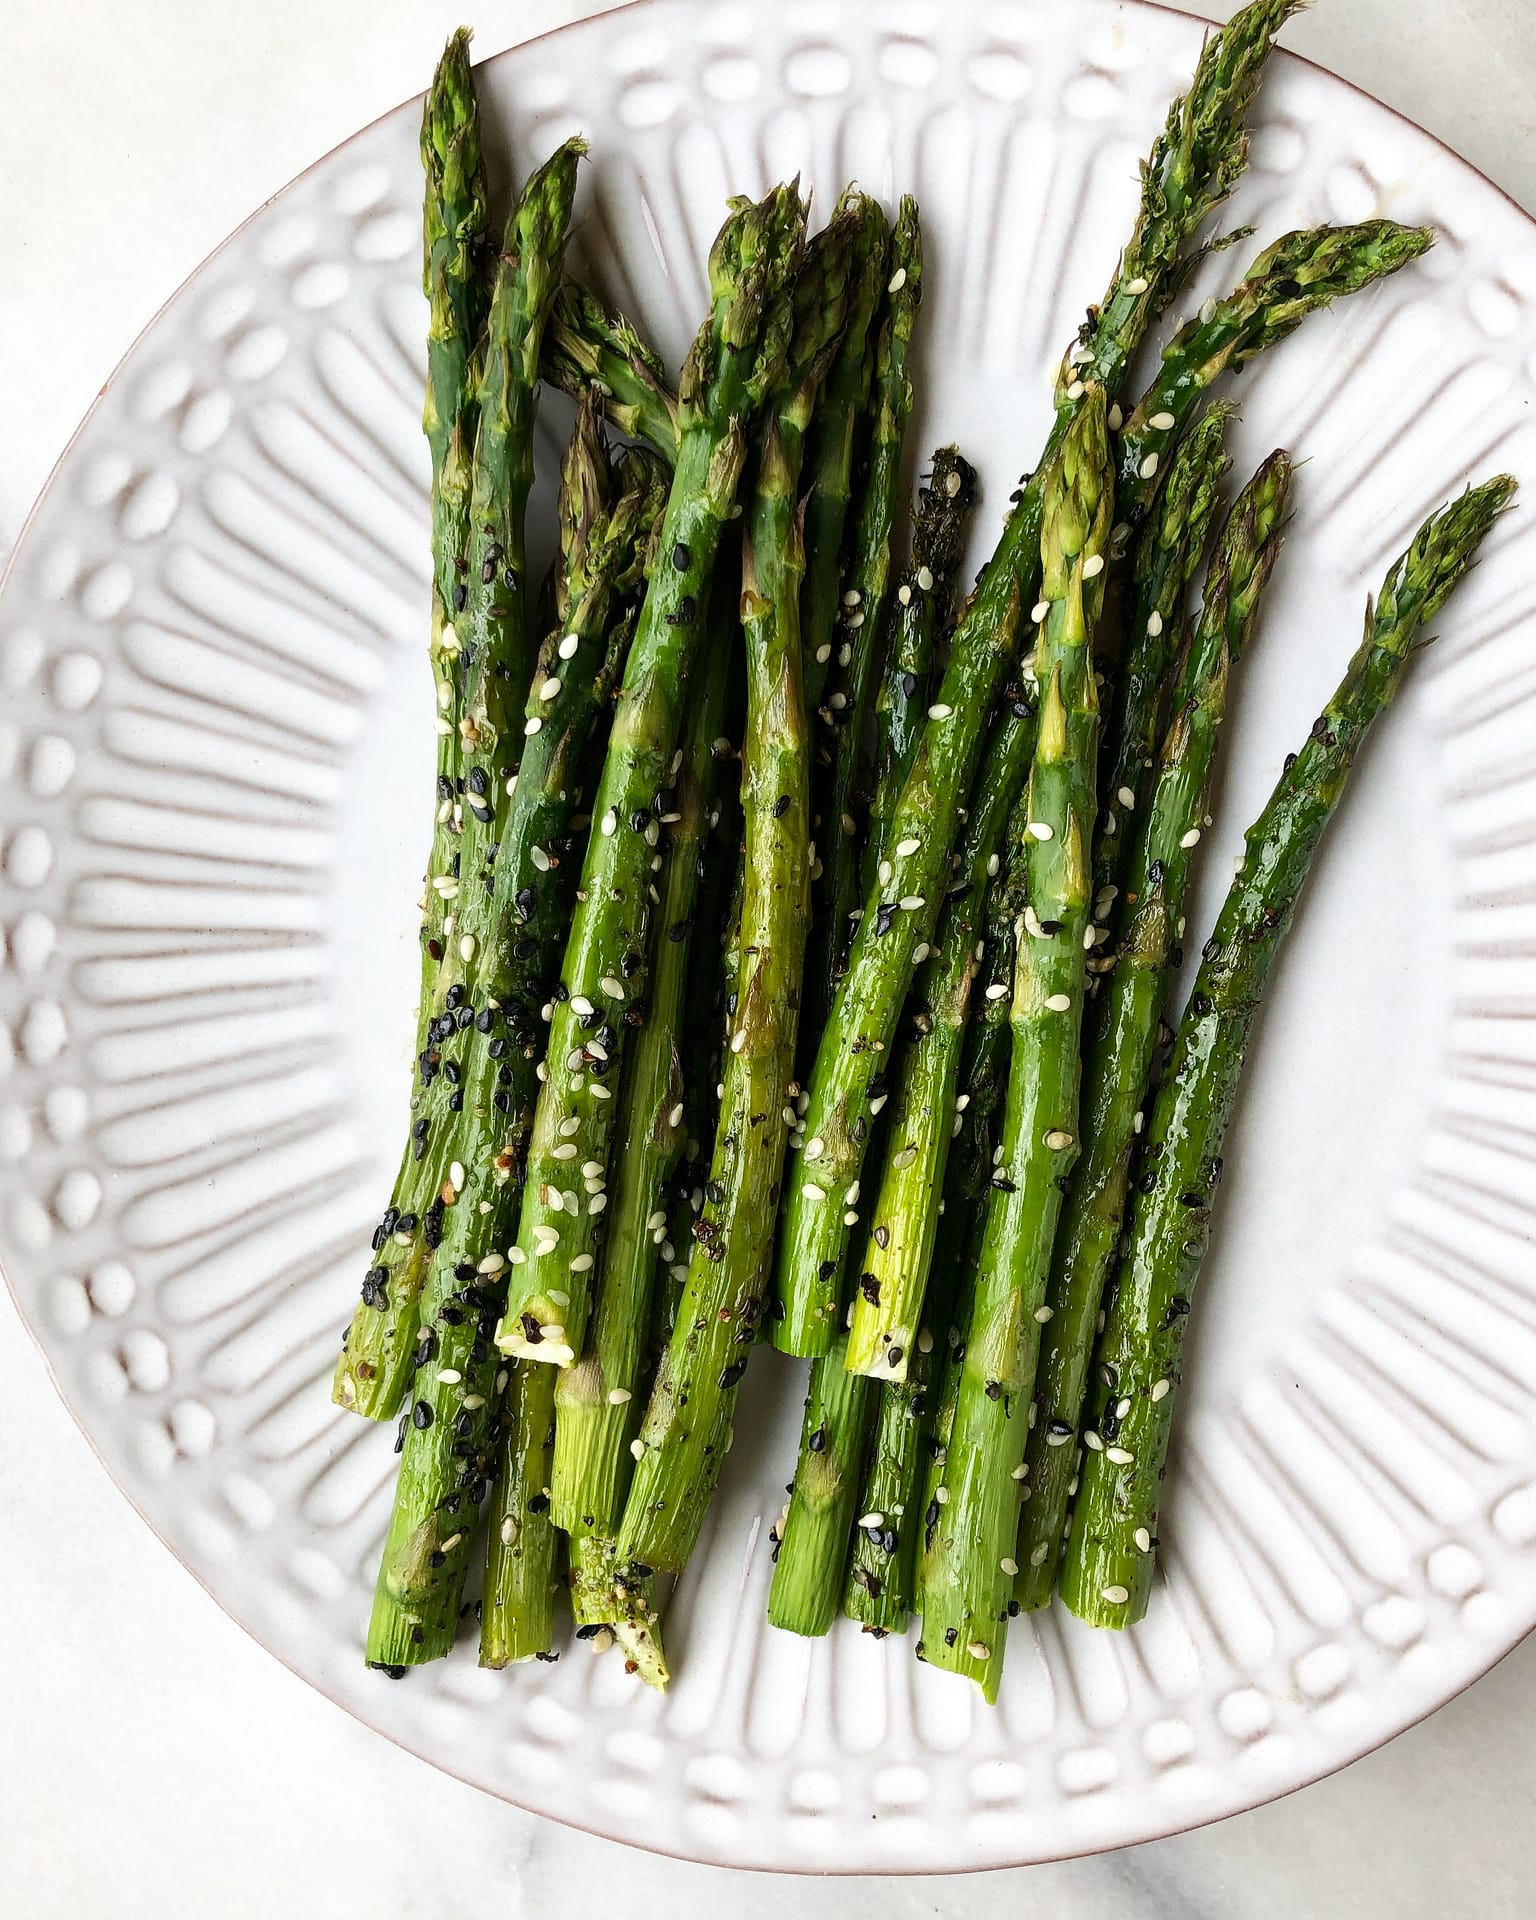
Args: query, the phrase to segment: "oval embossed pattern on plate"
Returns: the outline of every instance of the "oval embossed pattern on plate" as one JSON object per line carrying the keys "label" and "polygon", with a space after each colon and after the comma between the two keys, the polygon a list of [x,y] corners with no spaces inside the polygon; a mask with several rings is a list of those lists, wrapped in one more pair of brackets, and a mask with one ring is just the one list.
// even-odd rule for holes
{"label": "oval embossed pattern on plate", "polygon": [[[729,1479],[670,1619],[677,1685],[659,1701],[580,1647],[555,1664],[484,1675],[471,1651],[397,1685],[362,1670],[360,1638],[389,1496],[391,1435],[332,1410],[325,1385],[371,1221],[389,1185],[405,1091],[430,755],[415,104],[330,155],[241,229],[173,300],[123,364],[60,466],[15,555],[0,602],[3,929],[0,1230],[10,1282],[67,1399],[126,1493],[222,1604],[296,1671],[415,1753],[515,1802],[629,1841],[711,1861],[806,1870],[940,1870],[1025,1862],[1175,1831],[1319,1776],[1432,1709],[1489,1664],[1536,1615],[1536,1273],[1531,1258],[1536,1006],[1529,965],[1536,883],[1536,555],[1528,512],[1507,520],[1379,740],[1326,853],[1263,1024],[1236,1132],[1165,1521],[1163,1576],[1143,1627],[1095,1637],[1056,1613],[1016,1624],[1000,1709],[851,1629],[808,1644],[766,1629],[767,1532],[792,1460],[800,1376],[767,1353],[749,1375]],[[982,466],[989,528],[1044,425],[1050,364],[1106,276],[1134,204],[1134,168],[1200,41],[1189,19],[1101,0],[934,7],[692,5],[656,0],[504,55],[482,71],[520,168],[580,127],[596,138],[579,209],[578,263],[678,357],[703,302],[702,258],[725,196],[799,167],[824,212],[845,177],[923,199],[931,264],[915,442],[955,437]],[[1233,220],[1281,227],[1378,211],[1442,228],[1430,260],[1269,356],[1242,388],[1244,460],[1281,441],[1308,460],[1267,634],[1249,662],[1191,942],[1209,919],[1247,820],[1351,649],[1367,589],[1428,506],[1500,464],[1536,483],[1536,239],[1523,216],[1428,138],[1317,71],[1277,60]],[[552,401],[540,430],[546,472],[569,415]]]}

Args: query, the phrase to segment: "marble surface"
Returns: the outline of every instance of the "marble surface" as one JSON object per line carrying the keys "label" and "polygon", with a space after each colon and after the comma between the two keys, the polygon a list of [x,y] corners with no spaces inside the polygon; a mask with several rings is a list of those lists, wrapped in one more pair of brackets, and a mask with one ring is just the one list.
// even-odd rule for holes
{"label": "marble surface", "polygon": [[[34,1348],[0,1295],[0,1370],[6,1383],[5,1443],[0,1445],[0,1643],[6,1650],[0,1736],[0,1911],[21,1920],[67,1915],[325,1915],[363,1908],[397,1917],[499,1914],[701,1915],[726,1902],[751,1915],[908,1915],[1039,1909],[1069,1920],[1108,1913],[1255,1920],[1278,1916],[1516,1916],[1534,1904],[1536,1855],[1527,1812],[1536,1777],[1536,1638],[1430,1721],[1328,1782],[1214,1828],[1093,1860],[966,1880],[853,1881],[827,1886],[692,1867],[635,1854],[517,1813],[433,1772],[350,1721],[257,1649],[170,1558],[114,1490],[56,1397]],[[0,548],[13,537],[58,451],[120,353],[170,290],[240,218],[318,154],[419,86],[460,8],[416,0],[272,0],[264,10],[210,7],[195,0],[6,0],[0,33]],[[1536,9],[1516,0],[1321,0],[1286,40],[1424,123],[1536,210]],[[482,55],[592,9],[576,0],[486,0],[474,11]]]}

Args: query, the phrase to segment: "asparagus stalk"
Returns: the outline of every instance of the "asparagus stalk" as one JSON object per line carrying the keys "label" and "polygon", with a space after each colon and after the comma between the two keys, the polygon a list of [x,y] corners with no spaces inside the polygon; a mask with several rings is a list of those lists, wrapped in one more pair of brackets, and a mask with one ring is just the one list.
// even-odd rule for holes
{"label": "asparagus stalk", "polygon": [[1037,645],[1040,706],[1025,832],[1029,901],[1016,942],[1012,1008],[1012,1051],[1001,1165],[995,1176],[936,1524],[924,1557],[920,1582],[925,1652],[930,1663],[976,1678],[992,1700],[1000,1676],[1018,1525],[1018,1476],[1042,1305],[1063,1186],[1079,1150],[1078,1094],[1098,722],[1091,640],[1101,604],[1115,500],[1103,392],[1097,388],[1080,408],[1047,481],[1042,536],[1042,598],[1047,607]]}
{"label": "asparagus stalk", "polygon": [[932,1258],[959,1088],[960,1065],[989,880],[999,866],[1007,821],[1028,772],[1035,744],[1035,713],[1023,699],[996,727],[978,778],[966,826],[960,871],[941,925],[935,951],[916,981],[917,1032],[903,1053],[894,1113],[870,1218],[871,1230],[854,1296],[845,1363],[849,1370],[893,1381],[905,1380],[914,1352]]}
{"label": "asparagus stalk", "polygon": [[802,685],[801,591],[804,569],[801,517],[795,504],[805,433],[847,315],[859,268],[860,230],[856,210],[845,206],[811,252],[797,290],[797,322],[791,372],[764,444],[744,549],[741,611],[746,647],[747,705],[742,794],[745,836],[739,921],[729,991],[730,1022],[712,1161],[677,1318],[635,1447],[637,1463],[618,1540],[619,1562],[678,1572],[691,1552],[729,1440],[731,1414],[761,1313],[787,1132],[794,1119],[790,1098],[809,904],[809,755]]}
{"label": "asparagus stalk", "polygon": [[1112,713],[1104,730],[1100,785],[1103,798],[1094,847],[1094,912],[1097,921],[1107,923],[1136,834],[1119,830],[1122,813],[1139,818],[1151,787],[1161,729],[1164,685],[1176,655],[1187,588],[1203,556],[1222,481],[1231,466],[1223,447],[1233,408],[1219,402],[1207,408],[1172,455],[1161,493],[1135,545],[1134,580],[1127,647],[1116,682]]}
{"label": "asparagus stalk", "polygon": [[439,737],[454,736],[457,766],[465,769],[465,820],[446,799],[457,845],[449,865],[434,872],[430,888],[445,913],[439,929],[448,943],[437,962],[417,1059],[419,1081],[406,1153],[394,1197],[374,1236],[374,1257],[334,1375],[333,1398],[375,1419],[397,1412],[412,1365],[420,1291],[445,1231],[445,1211],[454,1198],[453,1170],[464,1165],[477,1122],[473,1105],[465,1115],[461,1066],[447,1051],[448,1042],[473,1018],[470,982],[483,979],[497,999],[505,999],[506,942],[483,879],[489,847],[506,838],[506,783],[515,763],[507,709],[509,692],[527,687],[531,670],[524,587],[523,520],[532,474],[532,426],[539,333],[559,273],[582,144],[570,141],[531,176],[509,223],[506,246],[514,258],[497,276],[476,398],[478,429],[469,491],[474,565],[453,647],[468,684],[460,701],[455,677],[438,681]]}
{"label": "asparagus stalk", "polygon": [[1290,500],[1291,461],[1279,451],[1260,468],[1234,506],[1212,562],[1201,618],[1181,664],[1173,717],[1164,740],[1156,789],[1131,848],[1117,933],[1117,956],[1085,1051],[1083,1149],[1065,1199],[1053,1259],[1029,1437],[1015,1596],[1026,1609],[1049,1604],[1068,1505],[1068,1487],[1078,1470],[1077,1427],[1100,1307],[1122,1225],[1128,1176],[1170,974],[1179,964],[1185,897],[1194,854],[1205,825],[1217,741],[1225,710],[1229,672],[1251,637],[1265,586],[1278,554]]}
{"label": "asparagus stalk", "polygon": [[666,859],[649,973],[651,987],[646,1022],[634,1038],[621,1092],[615,1180],[603,1264],[586,1350],[575,1367],[560,1371],[555,1391],[556,1424],[551,1492],[554,1524],[571,1535],[611,1534],[617,1524],[633,1463],[628,1447],[644,1404],[636,1398],[649,1342],[652,1294],[668,1224],[663,1194],[684,1148],[686,1112],[678,1038],[686,1024],[685,988],[706,812],[712,805],[712,765],[725,705],[726,673],[714,669],[705,675],[690,701],[684,736],[684,760],[667,815]]}
{"label": "asparagus stalk", "polygon": [[842,635],[834,690],[817,715],[831,735],[827,776],[816,781],[815,806],[821,824],[812,894],[812,926],[806,965],[808,1034],[819,1033],[833,982],[859,900],[860,841],[854,807],[878,664],[878,650],[891,582],[891,544],[899,494],[902,447],[914,397],[907,366],[922,293],[922,254],[916,202],[905,196],[900,207],[888,257],[890,271],[873,362],[866,472],[846,565],[836,634]]}
{"label": "asparagus stalk", "polygon": [[887,1131],[883,1169],[843,1358],[847,1369],[883,1379],[854,1544],[845,1604],[850,1615],[879,1632],[903,1631],[910,1613],[924,1506],[922,1444],[930,1430],[930,1405],[943,1361],[933,1348],[949,1334],[956,1277],[953,1259],[940,1269],[933,1262],[951,1142],[964,1121],[958,1086],[974,979],[985,947],[976,937],[1000,862],[1007,822],[1025,780],[1035,742],[1034,710],[1022,693],[990,741],[968,816],[960,879],[947,905],[930,973],[916,994],[915,1035],[904,1052],[894,1121]]}
{"label": "asparagus stalk", "polygon": [[872,1382],[848,1372],[842,1363],[846,1336],[839,1335],[830,1350],[811,1365],[798,1460],[787,1506],[776,1527],[777,1545],[768,1606],[769,1623],[783,1630],[817,1638],[831,1629],[843,1591],[874,1400]]}
{"label": "asparagus stalk", "polygon": [[564,280],[556,293],[545,332],[541,368],[544,378],[576,399],[591,394],[599,400],[610,422],[631,439],[643,441],[671,466],[677,457],[678,437],[677,402],[667,385],[660,360],[625,317],[609,310],[595,293],[571,279]]}
{"label": "asparagus stalk", "polygon": [[[430,658],[434,687],[448,691],[437,738],[433,834],[423,908],[417,1050],[422,1047],[433,1012],[447,904],[430,879],[451,873],[457,837],[456,796],[459,765],[457,641],[453,622],[466,590],[470,448],[475,436],[478,372],[473,359],[488,311],[487,196],[466,29],[450,37],[426,98],[420,141],[424,173],[423,290],[429,302],[428,371],[423,420],[431,458],[432,608]],[[368,1350],[368,1310],[386,1310],[392,1297],[392,1270],[405,1260],[419,1262],[426,1252],[418,1238],[444,1173],[412,1137],[406,1144],[387,1208],[373,1235],[373,1260],[363,1287],[363,1308],[349,1329],[333,1383],[335,1401],[371,1417],[389,1418],[397,1408],[401,1389],[389,1342]],[[413,1096],[413,1115],[424,1097],[424,1088]]]}
{"label": "asparagus stalk", "polygon": [[946,1164],[942,1206],[931,1270],[939,1286],[947,1279],[953,1296],[948,1325],[943,1331],[943,1358],[930,1417],[921,1506],[928,1529],[937,1523],[937,1497],[951,1431],[984,1236],[1001,1112],[1006,1096],[1011,1049],[1010,1008],[1016,928],[1020,925],[1027,898],[1026,835],[1028,796],[1027,785],[1008,820],[997,884],[988,891],[987,928],[979,979],[985,983],[967,1034],[961,1077],[967,1091],[956,1098],[956,1126]]}
{"label": "asparagus stalk", "polygon": [[852,186],[841,197],[834,218],[846,216],[854,223],[856,235],[847,306],[847,322],[838,353],[828,371],[804,459],[805,505],[803,536],[806,559],[801,608],[804,696],[808,714],[819,710],[833,652],[840,601],[845,528],[852,493],[856,432],[867,410],[873,366],[874,323],[887,273],[888,226],[879,204]]}
{"label": "asparagus stalk", "polygon": [[735,501],[747,427],[783,367],[791,319],[786,291],[801,250],[805,211],[794,188],[778,188],[760,203],[737,206],[712,247],[710,266],[714,306],[685,367],[679,397],[680,438],[677,465],[594,810],[595,819],[549,1034],[547,1075],[538,1103],[500,1342],[509,1353],[563,1366],[572,1364],[583,1342],[614,1130],[613,1086],[622,1062],[623,1038],[646,989],[647,928],[653,903],[652,860],[661,829],[656,820],[678,770],[677,743],[688,678],[698,649],[716,550]]}
{"label": "asparagus stalk", "polygon": [[1123,1627],[1143,1617],[1149,1596],[1157,1541],[1159,1494],[1190,1306],[1208,1242],[1212,1196],[1221,1172],[1221,1149],[1253,1020],[1320,839],[1340,799],[1357,752],[1372,723],[1397,691],[1423,626],[1436,616],[1514,491],[1514,481],[1502,476],[1468,492],[1428,520],[1389,572],[1375,606],[1368,607],[1364,639],[1336,691],[1246,836],[1244,861],[1217,919],[1152,1117],[1113,1305],[1098,1351],[1084,1438],[1089,1445],[1059,1584],[1067,1607],[1094,1626]]}
{"label": "asparagus stalk", "polygon": [[503,1369],[507,1376],[500,1405],[497,1462],[489,1509],[489,1523],[480,1616],[480,1665],[495,1668],[549,1653],[554,1639],[554,1605],[558,1579],[558,1538],[551,1517],[551,1447],[555,1418],[552,1371],[529,1363],[509,1363]]}
{"label": "asparagus stalk", "polygon": [[886,822],[913,763],[920,737],[939,640],[950,619],[967,522],[976,498],[977,472],[952,444],[935,451],[929,477],[918,490],[909,562],[897,584],[875,702],[874,791],[870,814],[865,883],[884,843]]}
{"label": "asparagus stalk", "polygon": [[1282,237],[1256,258],[1243,282],[1223,300],[1209,302],[1164,347],[1158,373],[1120,431],[1117,456],[1117,501],[1122,524],[1133,530],[1141,525],[1160,491],[1168,456],[1203,395],[1223,373],[1240,371],[1257,355],[1287,337],[1310,314],[1397,271],[1426,252],[1434,238],[1432,230],[1377,220],[1350,226],[1298,230]]}
{"label": "asparagus stalk", "polygon": [[[777,1266],[777,1291],[783,1312],[773,1328],[775,1343],[788,1352],[813,1355],[829,1345],[837,1315],[838,1281],[847,1244],[840,1209],[823,1205],[808,1192],[844,1188],[859,1176],[868,1129],[869,1084],[890,1041],[910,982],[913,949],[931,941],[952,847],[940,823],[954,820],[973,779],[992,709],[1014,661],[1020,612],[1033,604],[1038,574],[1042,487],[1091,384],[1116,400],[1128,365],[1152,321],[1188,275],[1204,222],[1235,182],[1245,163],[1246,141],[1241,122],[1274,35],[1298,0],[1255,0],[1207,43],[1189,94],[1176,102],[1146,164],[1137,224],[1103,302],[1090,313],[1058,376],[1056,420],[1037,471],[1021,490],[992,560],[966,607],[906,785],[889,821],[887,845],[916,840],[918,852],[892,861],[892,882],[871,890],[807,1080],[806,1145],[790,1160]],[[1174,426],[1189,419],[1202,388],[1191,367],[1191,380],[1175,396]],[[825,1178],[810,1178],[803,1158],[814,1140]],[[1140,486],[1155,489],[1156,466]]]}

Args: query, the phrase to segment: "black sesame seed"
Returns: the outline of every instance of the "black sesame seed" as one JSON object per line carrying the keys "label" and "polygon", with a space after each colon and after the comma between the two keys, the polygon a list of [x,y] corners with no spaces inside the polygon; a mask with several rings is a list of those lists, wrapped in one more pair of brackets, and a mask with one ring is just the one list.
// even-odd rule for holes
{"label": "black sesame seed", "polygon": [[434,1416],[432,1406],[426,1400],[418,1400],[414,1405],[411,1412],[412,1423],[419,1430],[427,1430],[432,1424]]}

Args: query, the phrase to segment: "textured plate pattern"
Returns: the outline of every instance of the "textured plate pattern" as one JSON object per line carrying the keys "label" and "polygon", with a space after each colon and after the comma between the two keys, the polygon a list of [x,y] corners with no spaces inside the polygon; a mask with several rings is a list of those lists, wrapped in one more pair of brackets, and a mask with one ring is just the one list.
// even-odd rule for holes
{"label": "textured plate pattern", "polygon": [[[853,1631],[810,1646],[765,1629],[766,1535],[792,1455],[799,1377],[767,1355],[750,1378],[730,1481],[671,1623],[681,1680],[662,1703],[586,1653],[496,1677],[460,1657],[397,1686],[360,1670],[360,1630],[388,1501],[391,1436],[333,1412],[323,1383],[397,1147],[415,978],[408,904],[419,868],[430,753],[414,107],[363,133],[264,209],[179,293],[112,380],[39,507],[0,596],[2,1232],[10,1280],[70,1403],[126,1491],[223,1604],[312,1682],[421,1755],[510,1799],[634,1842],[727,1863],[830,1869],[953,1868],[1022,1862],[1172,1831],[1316,1777],[1428,1711],[1487,1665],[1536,1617],[1536,1274],[1530,1253],[1536,1126],[1536,665],[1530,641],[1536,562],[1528,514],[1509,520],[1364,770],[1318,876],[1268,1012],[1233,1146],[1151,1616],[1128,1637],[1091,1636],[1057,1614],[1015,1628],[1001,1710]],[[954,435],[980,460],[995,512],[1043,427],[1048,369],[1128,222],[1139,155],[1199,44],[1191,21],[1112,4],[688,6],[657,0],[504,57],[487,79],[521,167],[578,126],[595,137],[580,238],[593,274],[677,355],[704,300],[702,261],[725,195],[799,168],[825,208],[845,177],[922,195],[933,257],[918,440]],[[1198,918],[1209,920],[1239,834],[1351,649],[1366,589],[1427,507],[1496,463],[1536,479],[1535,241],[1525,219],[1425,137],[1315,71],[1279,62],[1237,212],[1265,228],[1385,212],[1442,226],[1431,261],[1284,348],[1245,388],[1244,457],[1282,441],[1309,460],[1268,635],[1250,662]]]}

